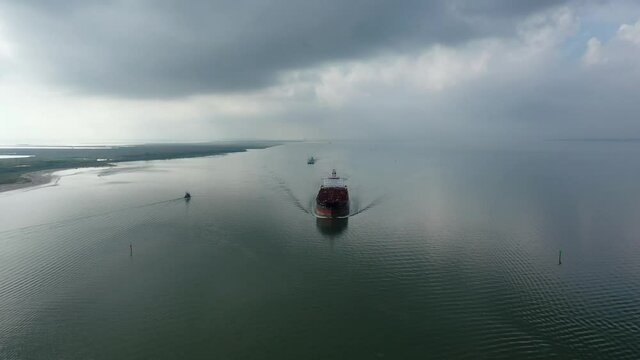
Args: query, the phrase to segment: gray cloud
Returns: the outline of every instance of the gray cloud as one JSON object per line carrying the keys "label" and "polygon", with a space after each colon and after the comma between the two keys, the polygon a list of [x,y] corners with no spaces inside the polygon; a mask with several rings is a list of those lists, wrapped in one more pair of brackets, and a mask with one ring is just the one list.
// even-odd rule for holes
{"label": "gray cloud", "polygon": [[170,97],[206,93],[251,90],[274,84],[283,71],[306,68],[327,62],[359,58],[387,52],[408,52],[434,43],[455,44],[479,38],[512,34],[517,23],[530,14],[563,2],[550,0],[538,1],[487,0],[483,1],[406,0],[402,1],[347,0],[307,1],[290,0],[210,1],[33,1],[0,3],[0,11],[7,32],[32,70],[54,82],[83,93],[100,94],[122,97]]}

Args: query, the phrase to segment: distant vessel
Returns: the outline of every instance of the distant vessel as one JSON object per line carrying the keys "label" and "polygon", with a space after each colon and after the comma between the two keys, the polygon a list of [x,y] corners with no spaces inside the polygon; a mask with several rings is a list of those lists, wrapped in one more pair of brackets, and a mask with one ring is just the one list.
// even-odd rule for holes
{"label": "distant vessel", "polygon": [[191,198],[191,194],[188,192],[186,192],[184,196],[184,200],[185,199],[189,200]]}
{"label": "distant vessel", "polygon": [[323,183],[321,186],[316,198],[316,214],[323,217],[329,217],[334,218],[345,217],[349,215],[349,196],[347,187],[344,182],[344,180],[336,175],[336,170],[334,169],[331,176],[327,178],[323,178]]}
{"label": "distant vessel", "polygon": [[315,164],[316,160],[316,159],[312,156],[308,158],[307,163],[308,164]]}

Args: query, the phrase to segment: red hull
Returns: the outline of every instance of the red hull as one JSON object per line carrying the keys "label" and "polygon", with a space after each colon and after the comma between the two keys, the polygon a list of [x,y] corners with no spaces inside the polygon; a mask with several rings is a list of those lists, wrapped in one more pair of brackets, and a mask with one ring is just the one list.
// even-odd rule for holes
{"label": "red hull", "polygon": [[349,215],[349,196],[348,191],[341,178],[337,177],[334,169],[332,177],[323,179],[323,184],[320,189],[316,198],[316,214],[321,217],[328,217],[332,218],[339,217],[345,217]]}
{"label": "red hull", "polygon": [[316,208],[316,213],[318,216],[325,217],[345,217],[349,215],[349,208],[348,206],[336,207],[325,207],[321,205],[317,205]]}

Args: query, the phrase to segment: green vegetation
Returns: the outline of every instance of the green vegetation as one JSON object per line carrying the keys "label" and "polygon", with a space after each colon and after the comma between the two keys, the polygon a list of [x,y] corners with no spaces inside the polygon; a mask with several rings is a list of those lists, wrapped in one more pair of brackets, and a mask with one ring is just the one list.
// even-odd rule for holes
{"label": "green vegetation", "polygon": [[261,149],[280,144],[275,142],[257,142],[199,144],[153,144],[129,146],[97,147],[70,147],[48,148],[0,148],[0,155],[31,155],[32,157],[8,159],[0,159],[0,184],[7,184],[30,181],[24,175],[35,171],[64,169],[84,167],[112,166],[114,163],[128,161],[155,160],[198,157],[246,151],[250,149]]}

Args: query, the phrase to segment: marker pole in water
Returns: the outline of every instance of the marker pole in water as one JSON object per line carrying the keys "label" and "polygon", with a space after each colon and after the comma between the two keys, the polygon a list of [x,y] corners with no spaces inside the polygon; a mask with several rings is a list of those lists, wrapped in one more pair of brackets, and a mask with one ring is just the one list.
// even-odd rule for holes
{"label": "marker pole in water", "polygon": [[130,242],[130,256],[132,256],[132,245]]}
{"label": "marker pole in water", "polygon": [[559,250],[558,265],[561,265],[562,263],[562,250]]}

